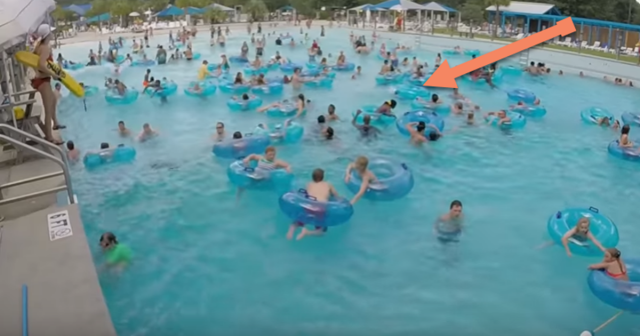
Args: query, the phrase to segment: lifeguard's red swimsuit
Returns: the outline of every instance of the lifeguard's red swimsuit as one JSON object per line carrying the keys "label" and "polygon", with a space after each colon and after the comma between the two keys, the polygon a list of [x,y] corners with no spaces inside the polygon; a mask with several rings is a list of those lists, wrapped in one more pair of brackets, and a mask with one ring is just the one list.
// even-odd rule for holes
{"label": "lifeguard's red swimsuit", "polygon": [[[42,84],[51,82],[51,77],[47,76],[48,77],[40,77],[32,79],[31,82],[32,87],[37,90]],[[49,62],[53,62],[53,58],[50,54],[47,60]],[[41,73],[41,71],[37,71],[40,73]]]}

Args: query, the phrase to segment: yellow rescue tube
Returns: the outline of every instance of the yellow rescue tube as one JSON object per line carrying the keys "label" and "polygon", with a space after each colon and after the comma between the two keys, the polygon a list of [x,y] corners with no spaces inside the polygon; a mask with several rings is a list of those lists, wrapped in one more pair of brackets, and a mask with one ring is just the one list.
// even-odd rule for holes
{"label": "yellow rescue tube", "polygon": [[[68,74],[56,63],[49,61],[47,64],[49,69],[59,77],[61,82],[71,93],[80,98],[84,97],[84,90],[78,83],[75,79]],[[22,64],[36,69],[38,68],[39,56],[33,53],[25,51],[18,51],[15,55],[16,60]]]}

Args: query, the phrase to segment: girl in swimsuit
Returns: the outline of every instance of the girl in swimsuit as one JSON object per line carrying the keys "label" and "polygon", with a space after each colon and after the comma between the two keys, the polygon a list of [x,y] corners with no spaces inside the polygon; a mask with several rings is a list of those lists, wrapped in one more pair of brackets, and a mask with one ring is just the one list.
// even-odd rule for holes
{"label": "girl in swimsuit", "polygon": [[35,35],[40,39],[35,44],[34,53],[39,56],[39,60],[37,69],[37,74],[35,78],[31,80],[31,86],[40,93],[43,103],[45,115],[45,124],[44,131],[46,140],[57,145],[63,145],[64,141],[54,139],[52,130],[56,130],[65,128],[65,126],[59,124],[56,115],[56,98],[50,83],[52,78],[56,80],[60,78],[59,74],[54,71],[57,69],[50,69],[47,63],[53,62],[53,58],[51,54],[50,42],[53,37],[50,26],[46,24],[42,24],[38,28]]}
{"label": "girl in swimsuit", "polygon": [[588,266],[590,270],[604,270],[607,275],[617,280],[625,281],[629,281],[629,277],[627,274],[627,269],[624,263],[621,258],[621,253],[618,249],[614,248],[610,248],[605,250],[605,255],[603,261],[599,263]]}
{"label": "girl in swimsuit", "polygon": [[630,131],[630,126],[628,125],[624,125],[621,130],[621,134],[619,139],[618,142],[619,146],[623,148],[629,148],[634,146],[633,142],[631,140],[630,141],[628,136]]}
{"label": "girl in swimsuit", "polygon": [[[257,166],[255,170],[247,176],[258,182],[264,180],[268,180],[272,171],[279,169],[283,169],[290,174],[291,168],[287,162],[280,160],[276,158],[276,147],[270,146],[265,149],[264,155],[251,154],[243,160],[243,165],[246,167],[250,167],[251,162],[257,161]],[[244,190],[243,188],[238,188],[236,196],[236,200],[239,200]]]}
{"label": "girl in swimsuit", "polygon": [[569,247],[569,242],[582,246],[588,246],[587,244],[589,240],[602,251],[605,252],[605,248],[601,244],[592,234],[589,229],[590,223],[589,219],[586,217],[584,217],[579,220],[575,227],[567,231],[562,238],[562,243],[565,249],[568,256],[571,258],[572,254]]}

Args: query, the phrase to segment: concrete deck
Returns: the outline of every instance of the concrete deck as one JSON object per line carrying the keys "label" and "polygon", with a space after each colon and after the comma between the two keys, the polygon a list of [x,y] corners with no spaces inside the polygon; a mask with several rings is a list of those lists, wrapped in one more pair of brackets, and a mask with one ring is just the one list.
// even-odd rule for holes
{"label": "concrete deck", "polygon": [[[13,220],[3,222],[2,238],[0,244],[0,329],[0,335],[22,335],[22,285],[27,284],[29,295],[28,309],[29,331],[31,336],[81,336],[85,335],[100,336],[112,336],[116,335],[98,280],[87,242],[83,225],[80,219],[78,206],[74,204],[63,207],[53,207]],[[69,212],[69,223],[72,229],[72,236],[51,241],[47,221],[47,215],[65,210]]]}

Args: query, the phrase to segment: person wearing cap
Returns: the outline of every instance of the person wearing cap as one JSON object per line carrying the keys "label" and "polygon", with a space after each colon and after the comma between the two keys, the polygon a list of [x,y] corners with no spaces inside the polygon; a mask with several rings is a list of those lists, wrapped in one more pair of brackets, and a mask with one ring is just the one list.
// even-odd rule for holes
{"label": "person wearing cap", "polygon": [[50,25],[43,24],[38,27],[35,33],[37,39],[35,43],[34,54],[39,56],[38,66],[36,69],[37,74],[31,81],[31,86],[40,93],[42,100],[45,114],[44,131],[46,140],[57,145],[61,145],[65,142],[58,139],[54,139],[53,134],[53,130],[63,129],[65,126],[58,123],[56,112],[56,108],[57,100],[50,84],[52,79],[59,80],[60,76],[49,67],[48,63],[53,61],[52,53],[50,43],[53,36]]}

